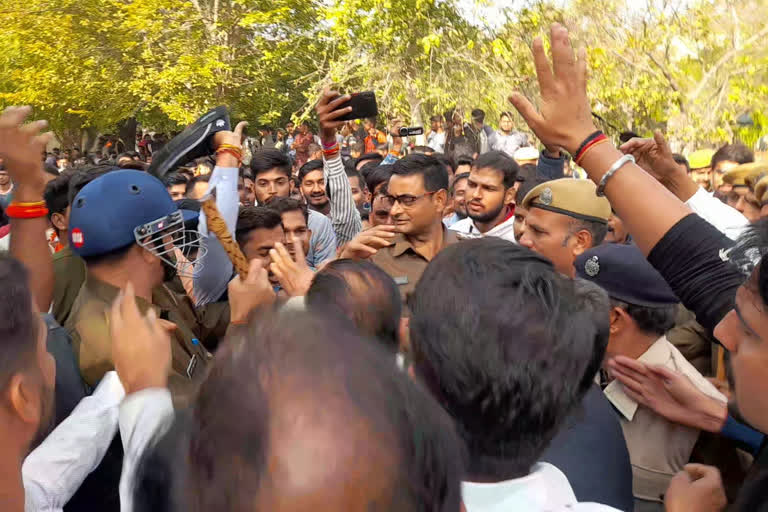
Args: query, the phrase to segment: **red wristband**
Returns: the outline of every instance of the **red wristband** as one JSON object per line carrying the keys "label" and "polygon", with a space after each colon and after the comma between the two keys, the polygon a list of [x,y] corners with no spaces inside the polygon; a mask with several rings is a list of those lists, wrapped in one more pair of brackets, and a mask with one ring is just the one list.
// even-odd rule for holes
{"label": "red wristband", "polygon": [[601,133],[600,134],[583,147],[578,153],[574,159],[574,162],[578,165],[580,161],[587,152],[593,147],[600,143],[607,141],[607,137]]}
{"label": "red wristband", "polygon": [[5,214],[10,218],[23,219],[27,219],[45,217],[49,212],[48,208],[44,206],[24,206],[12,202],[5,210]]}

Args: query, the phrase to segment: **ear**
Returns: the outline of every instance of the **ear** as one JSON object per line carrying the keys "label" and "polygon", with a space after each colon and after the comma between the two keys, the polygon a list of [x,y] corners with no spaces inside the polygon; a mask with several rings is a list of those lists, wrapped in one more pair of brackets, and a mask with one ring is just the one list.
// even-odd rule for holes
{"label": "ear", "polygon": [[626,328],[626,324],[628,317],[626,311],[619,307],[612,307],[610,311],[610,334],[613,335],[618,333]]}
{"label": "ear", "polygon": [[130,250],[136,250],[140,251],[140,256],[146,264],[151,264],[158,259],[149,249],[142,247],[137,245]]}
{"label": "ear", "polygon": [[40,402],[38,394],[29,376],[22,373],[16,373],[11,378],[7,391],[10,403],[13,411],[18,418],[23,422],[31,425],[35,425],[40,421],[41,415]]}
{"label": "ear", "polygon": [[587,250],[592,247],[592,236],[590,232],[586,230],[582,229],[573,235],[574,244],[572,250],[575,257],[577,257]]}
{"label": "ear", "polygon": [[448,201],[447,191],[445,189],[441,189],[434,194],[435,202],[436,207],[438,211],[442,213],[447,205]]}
{"label": "ear", "polygon": [[516,186],[518,185],[516,185],[506,190],[504,198],[504,204],[507,205],[513,204],[515,200],[516,192]]}
{"label": "ear", "polygon": [[56,230],[61,231],[66,231],[68,228],[66,221],[64,217],[61,213],[54,213],[51,217],[51,222]]}

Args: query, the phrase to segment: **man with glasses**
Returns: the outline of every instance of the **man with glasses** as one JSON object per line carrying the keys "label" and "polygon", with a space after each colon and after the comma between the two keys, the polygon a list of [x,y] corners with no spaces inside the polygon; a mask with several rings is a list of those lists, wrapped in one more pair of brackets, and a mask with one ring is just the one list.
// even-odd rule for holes
{"label": "man with glasses", "polygon": [[448,200],[448,176],[444,166],[435,157],[419,154],[412,154],[394,163],[387,189],[388,198],[392,204],[390,215],[395,227],[395,236],[389,246],[384,247],[372,256],[372,261],[390,275],[398,285],[403,298],[412,290],[430,261],[445,247],[458,241],[455,234],[445,228],[442,222],[442,215]]}

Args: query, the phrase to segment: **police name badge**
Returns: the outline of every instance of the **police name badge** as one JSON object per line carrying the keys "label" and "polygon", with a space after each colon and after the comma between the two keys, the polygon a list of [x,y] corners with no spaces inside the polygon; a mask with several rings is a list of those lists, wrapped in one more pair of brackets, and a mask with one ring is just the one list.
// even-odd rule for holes
{"label": "police name badge", "polygon": [[588,259],[585,263],[584,269],[586,274],[591,277],[597,276],[600,270],[600,266],[598,260],[598,256],[595,255]]}

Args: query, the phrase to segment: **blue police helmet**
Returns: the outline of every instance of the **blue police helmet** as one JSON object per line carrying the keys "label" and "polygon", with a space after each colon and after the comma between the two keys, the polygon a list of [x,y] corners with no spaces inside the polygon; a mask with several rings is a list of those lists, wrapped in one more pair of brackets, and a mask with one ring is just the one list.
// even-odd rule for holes
{"label": "blue police helmet", "polygon": [[177,211],[177,207],[161,181],[145,172],[134,170],[117,170],[108,173],[90,182],[77,194],[72,203],[69,221],[69,240],[72,251],[82,257],[99,256],[129,245],[136,242],[134,228],[165,217]]}

